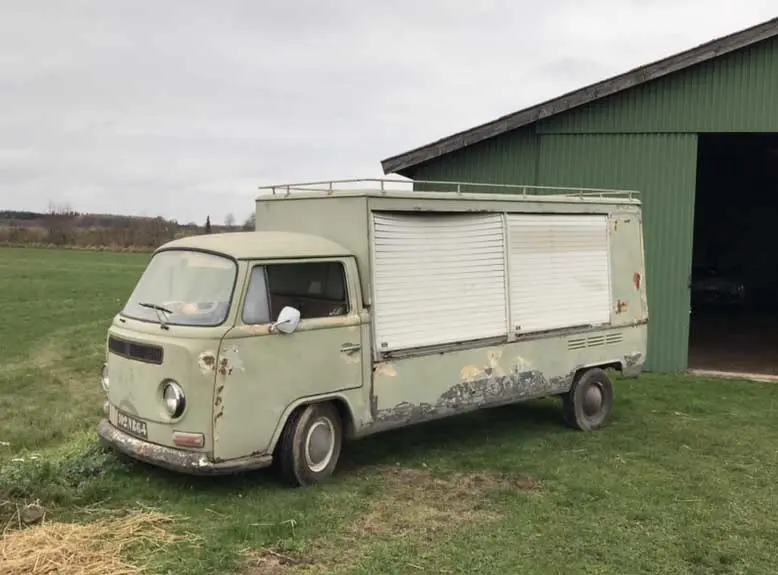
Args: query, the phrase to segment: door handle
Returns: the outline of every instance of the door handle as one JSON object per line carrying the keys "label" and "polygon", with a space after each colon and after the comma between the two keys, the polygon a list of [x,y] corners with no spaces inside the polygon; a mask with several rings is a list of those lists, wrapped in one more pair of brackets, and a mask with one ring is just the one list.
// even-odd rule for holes
{"label": "door handle", "polygon": [[343,344],[341,348],[341,352],[348,353],[352,353],[360,350],[362,345],[358,344],[354,344],[346,343],[348,344]]}

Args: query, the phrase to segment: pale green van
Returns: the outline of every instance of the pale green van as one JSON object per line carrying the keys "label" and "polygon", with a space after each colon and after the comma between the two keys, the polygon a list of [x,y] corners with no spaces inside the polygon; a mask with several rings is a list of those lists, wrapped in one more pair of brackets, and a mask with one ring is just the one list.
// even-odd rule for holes
{"label": "pale green van", "polygon": [[128,300],[108,330],[102,386],[106,394],[106,417],[98,427],[102,442],[133,458],[184,473],[211,474],[261,468],[276,462],[282,476],[295,485],[324,481],[336,468],[344,440],[474,410],[546,396],[560,396],[565,421],[581,430],[596,430],[608,422],[614,397],[608,368],[637,377],[645,360],[648,317],[640,203],[631,192],[544,190],[544,194],[387,191],[383,182],[355,191],[307,191],[261,196],[257,201],[257,231],[202,235],[173,241],[158,248]]}

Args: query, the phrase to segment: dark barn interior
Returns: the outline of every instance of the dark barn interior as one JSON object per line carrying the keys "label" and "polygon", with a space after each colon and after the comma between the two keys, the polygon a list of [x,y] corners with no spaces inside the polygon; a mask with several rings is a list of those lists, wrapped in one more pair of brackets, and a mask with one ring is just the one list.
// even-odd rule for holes
{"label": "dark barn interior", "polygon": [[689,367],[693,369],[778,375],[778,134],[700,134],[698,144],[698,159],[691,283],[691,309]]}

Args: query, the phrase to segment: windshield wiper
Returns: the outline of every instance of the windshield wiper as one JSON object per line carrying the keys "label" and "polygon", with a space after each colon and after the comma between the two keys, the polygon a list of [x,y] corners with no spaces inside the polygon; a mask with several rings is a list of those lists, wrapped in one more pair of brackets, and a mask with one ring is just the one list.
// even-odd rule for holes
{"label": "windshield wiper", "polygon": [[167,329],[167,319],[161,312],[169,315],[173,313],[172,311],[164,307],[157,304],[145,302],[139,302],[138,305],[146,308],[153,309],[157,314],[158,319],[160,322],[160,327],[163,329]]}
{"label": "windshield wiper", "polygon": [[153,303],[141,302],[137,305],[144,307],[164,312],[167,314],[171,314],[174,313],[170,310],[162,306]]}

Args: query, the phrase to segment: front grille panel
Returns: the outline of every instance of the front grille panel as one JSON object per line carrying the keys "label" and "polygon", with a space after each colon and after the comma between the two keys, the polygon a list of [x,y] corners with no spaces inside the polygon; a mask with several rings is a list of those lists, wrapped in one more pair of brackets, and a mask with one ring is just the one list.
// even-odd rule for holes
{"label": "front grille panel", "polygon": [[158,364],[162,364],[163,360],[163,351],[162,347],[152,345],[135,343],[120,339],[110,335],[108,345],[110,352],[123,357],[147,363]]}

